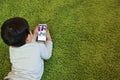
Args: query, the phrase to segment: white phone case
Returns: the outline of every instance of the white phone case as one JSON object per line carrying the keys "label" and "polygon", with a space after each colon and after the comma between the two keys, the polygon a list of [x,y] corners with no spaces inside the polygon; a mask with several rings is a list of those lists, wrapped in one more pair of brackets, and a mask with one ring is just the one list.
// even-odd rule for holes
{"label": "white phone case", "polygon": [[38,41],[46,41],[46,34],[47,24],[38,24]]}

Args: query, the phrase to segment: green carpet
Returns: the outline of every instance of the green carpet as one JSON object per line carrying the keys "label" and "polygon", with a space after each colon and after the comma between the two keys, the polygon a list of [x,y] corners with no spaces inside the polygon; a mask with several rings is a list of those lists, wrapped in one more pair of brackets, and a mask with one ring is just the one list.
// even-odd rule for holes
{"label": "green carpet", "polygon": [[[47,61],[45,61],[45,70],[43,75],[42,80],[120,80],[120,0],[0,0],[0,27],[4,21],[9,18],[19,16],[19,17],[23,17],[28,20],[31,30],[33,30],[38,23],[47,23],[49,27],[50,32],[52,36],[53,42],[54,42],[53,55],[51,59]],[[10,70],[11,65],[9,61],[9,55],[8,46],[4,44],[1,38],[0,39],[0,80],[2,80],[7,74]]]}

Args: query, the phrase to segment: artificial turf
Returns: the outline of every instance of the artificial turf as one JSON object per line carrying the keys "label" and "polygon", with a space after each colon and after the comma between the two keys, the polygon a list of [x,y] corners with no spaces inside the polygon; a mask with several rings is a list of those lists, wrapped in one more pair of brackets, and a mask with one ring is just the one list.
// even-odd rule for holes
{"label": "artificial turf", "polygon": [[[0,27],[4,21],[9,18],[19,16],[17,17],[22,17],[28,20],[31,30],[33,30],[38,23],[44,23],[48,24],[51,35],[54,43],[53,54],[52,58],[50,60],[46,61],[45,62],[45,70],[43,75],[42,80],[120,80],[120,0],[0,0]],[[0,80],[2,80],[7,74],[10,70],[11,65],[9,61],[9,55],[8,46],[4,44],[1,38],[0,39]]]}

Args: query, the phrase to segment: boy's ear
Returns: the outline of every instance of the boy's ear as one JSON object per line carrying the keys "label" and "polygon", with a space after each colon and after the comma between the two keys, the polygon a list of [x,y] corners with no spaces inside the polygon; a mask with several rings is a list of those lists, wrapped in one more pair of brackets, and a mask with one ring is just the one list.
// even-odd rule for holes
{"label": "boy's ear", "polygon": [[28,35],[25,41],[27,42],[25,43],[30,43],[32,39],[32,34],[31,33],[29,34]]}
{"label": "boy's ear", "polygon": [[28,35],[25,41],[26,41],[27,44],[29,41],[30,34],[28,34]]}

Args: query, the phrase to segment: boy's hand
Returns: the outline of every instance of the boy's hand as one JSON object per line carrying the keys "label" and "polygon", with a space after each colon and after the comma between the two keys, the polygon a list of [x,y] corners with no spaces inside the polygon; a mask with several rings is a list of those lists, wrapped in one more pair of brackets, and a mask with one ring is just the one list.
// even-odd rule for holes
{"label": "boy's hand", "polygon": [[38,34],[38,27],[37,25],[33,33],[33,38],[36,39]]}
{"label": "boy's hand", "polygon": [[52,41],[50,34],[48,29],[46,29],[46,37],[47,41]]}

